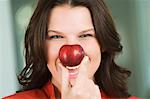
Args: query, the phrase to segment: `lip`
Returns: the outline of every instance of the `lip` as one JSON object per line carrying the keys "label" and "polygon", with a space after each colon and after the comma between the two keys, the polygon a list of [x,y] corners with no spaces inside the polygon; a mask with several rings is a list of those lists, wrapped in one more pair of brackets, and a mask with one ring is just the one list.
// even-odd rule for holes
{"label": "lip", "polygon": [[68,69],[69,71],[69,79],[73,79],[77,78],[79,71],[79,69]]}

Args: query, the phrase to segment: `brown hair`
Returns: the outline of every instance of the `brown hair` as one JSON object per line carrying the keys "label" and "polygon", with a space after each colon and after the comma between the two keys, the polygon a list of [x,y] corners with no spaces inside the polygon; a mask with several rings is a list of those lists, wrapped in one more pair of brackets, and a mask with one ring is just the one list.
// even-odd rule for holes
{"label": "brown hair", "polygon": [[52,76],[47,66],[46,45],[46,39],[48,27],[48,18],[53,8],[60,5],[67,4],[73,7],[80,6],[87,7],[91,13],[92,19],[96,33],[96,37],[103,51],[102,52],[102,58],[101,63],[97,71],[94,76],[95,78],[95,82],[104,93],[109,96],[118,98],[120,97],[125,98],[131,96],[128,92],[126,81],[131,72],[117,65],[114,60],[116,54],[122,51],[122,46],[120,43],[120,39],[118,34],[116,30],[111,16],[110,15],[108,10],[103,0],[39,0],[37,7],[34,12],[27,29],[25,36],[25,52],[26,66],[18,77],[20,84],[24,86],[23,90],[28,90],[36,88],[40,88],[49,80],[51,80]]}

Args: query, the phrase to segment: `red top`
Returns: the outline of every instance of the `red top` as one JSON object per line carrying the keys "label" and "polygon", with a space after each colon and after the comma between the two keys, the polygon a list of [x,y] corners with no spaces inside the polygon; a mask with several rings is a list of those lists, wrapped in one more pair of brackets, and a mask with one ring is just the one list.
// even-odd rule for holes
{"label": "red top", "polygon": [[[55,96],[54,87],[51,83],[50,81],[46,84],[45,85],[42,89],[35,89],[27,91],[17,93],[13,95],[8,96],[1,99],[56,99]],[[102,97],[102,99],[108,99],[109,98],[110,99],[110,97],[107,96],[103,93],[101,93]],[[127,99],[140,99],[140,98],[132,96]]]}

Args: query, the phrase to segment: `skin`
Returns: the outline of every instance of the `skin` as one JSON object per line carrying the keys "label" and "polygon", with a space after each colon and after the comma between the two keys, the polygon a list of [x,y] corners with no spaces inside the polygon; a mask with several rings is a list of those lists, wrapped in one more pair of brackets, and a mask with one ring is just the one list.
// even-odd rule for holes
{"label": "skin", "polygon": [[[48,38],[46,43],[47,45],[48,61],[47,66],[48,64],[48,68],[52,74],[52,82],[58,89],[61,93],[63,99],[90,99],[94,99],[93,96],[95,96],[95,99],[100,99],[100,92],[98,86],[94,84],[94,80],[93,76],[98,68],[100,64],[101,58],[101,54],[100,45],[99,45],[95,36],[95,32],[90,13],[88,9],[84,7],[78,6],[80,7],[71,7],[68,5],[64,5],[60,6],[54,7],[49,17],[48,31]],[[81,63],[80,65],[79,63],[79,72],[77,78],[71,79],[70,80],[68,74],[69,76],[68,70],[64,67],[62,65],[58,57],[60,47],[66,44],[72,45],[74,44],[78,44],[82,46],[85,52],[85,56]],[[82,87],[84,86],[89,86],[87,87]],[[69,86],[72,85],[73,87]]]}

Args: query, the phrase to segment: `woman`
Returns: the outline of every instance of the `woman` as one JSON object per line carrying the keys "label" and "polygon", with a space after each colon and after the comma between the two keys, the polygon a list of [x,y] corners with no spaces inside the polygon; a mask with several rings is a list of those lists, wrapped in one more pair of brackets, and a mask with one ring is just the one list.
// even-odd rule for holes
{"label": "woman", "polygon": [[[37,7],[34,12],[27,29],[25,37],[25,53],[26,65],[25,67],[19,76],[19,81],[23,88],[22,92],[17,93],[11,96],[5,97],[5,99],[21,98],[28,99],[57,99],[94,99],[117,98],[138,99],[130,95],[127,88],[126,80],[131,72],[117,65],[114,60],[116,54],[122,51],[122,47],[120,43],[120,39],[118,34],[116,31],[113,21],[105,4],[102,0],[39,0]],[[76,45],[76,44],[80,45],[84,50],[84,57],[82,61],[78,66],[78,68],[72,71],[71,69],[65,68],[59,58],[59,52],[60,48],[64,45]]]}

